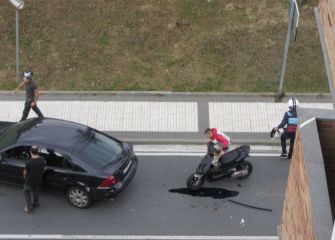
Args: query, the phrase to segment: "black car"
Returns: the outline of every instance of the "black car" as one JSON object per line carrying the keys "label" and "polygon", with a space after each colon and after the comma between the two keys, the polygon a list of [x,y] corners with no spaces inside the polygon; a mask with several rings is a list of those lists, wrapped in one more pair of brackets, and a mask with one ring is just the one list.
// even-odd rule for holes
{"label": "black car", "polygon": [[120,141],[90,127],[76,123],[62,120],[47,118],[33,118],[17,123],[11,124],[3,129],[0,133],[0,181],[5,182],[23,185],[24,181],[22,173],[26,162],[30,157],[29,149],[33,145],[39,146],[39,155],[44,157],[47,163],[47,169],[44,175],[43,186],[48,189],[63,192],[67,197],[70,203],[76,207],[81,208],[88,208],[94,200],[112,198],[123,189],[132,179],[136,171],[138,162],[133,150],[132,145]]}

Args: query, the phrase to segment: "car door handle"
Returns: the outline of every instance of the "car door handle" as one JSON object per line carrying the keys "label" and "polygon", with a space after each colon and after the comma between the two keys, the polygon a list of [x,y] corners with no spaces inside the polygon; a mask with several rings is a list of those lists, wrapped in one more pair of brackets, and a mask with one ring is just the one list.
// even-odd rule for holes
{"label": "car door handle", "polygon": [[54,172],[62,173],[66,173],[65,172],[64,170],[54,169]]}

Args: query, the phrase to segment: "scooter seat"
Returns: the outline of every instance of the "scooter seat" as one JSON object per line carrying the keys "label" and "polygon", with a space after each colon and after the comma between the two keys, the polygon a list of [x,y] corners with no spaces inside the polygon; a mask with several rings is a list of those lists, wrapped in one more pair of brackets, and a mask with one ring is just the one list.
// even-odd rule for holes
{"label": "scooter seat", "polygon": [[233,150],[231,151],[226,153],[222,156],[220,157],[219,161],[223,164],[229,163],[233,161],[239,157],[239,152],[235,150]]}
{"label": "scooter seat", "polygon": [[250,150],[250,146],[246,145],[243,145],[233,150],[226,153],[222,156],[221,156],[219,160],[222,164],[226,164],[231,162],[234,161],[239,161],[245,159],[248,155]]}

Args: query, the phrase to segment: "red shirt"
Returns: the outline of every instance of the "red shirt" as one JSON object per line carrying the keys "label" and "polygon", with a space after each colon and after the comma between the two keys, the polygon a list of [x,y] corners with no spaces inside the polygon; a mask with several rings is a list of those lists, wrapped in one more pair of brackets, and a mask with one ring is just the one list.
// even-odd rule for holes
{"label": "red shirt", "polygon": [[210,141],[212,142],[216,140],[217,141],[222,143],[223,145],[223,149],[227,149],[229,147],[230,143],[230,139],[227,135],[223,133],[218,131],[216,128],[212,128],[212,130],[213,136],[212,136]]}

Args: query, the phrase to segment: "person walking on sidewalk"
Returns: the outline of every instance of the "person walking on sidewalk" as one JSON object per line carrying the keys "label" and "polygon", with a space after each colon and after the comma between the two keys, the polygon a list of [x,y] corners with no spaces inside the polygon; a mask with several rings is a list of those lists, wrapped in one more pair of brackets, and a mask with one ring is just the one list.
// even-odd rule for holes
{"label": "person walking on sidewalk", "polygon": [[23,75],[23,81],[15,90],[15,94],[24,84],[26,88],[26,97],[25,104],[21,120],[20,121],[26,120],[28,116],[31,108],[35,111],[34,112],[38,115],[38,117],[42,118],[44,117],[37,105],[37,101],[38,101],[40,95],[39,94],[38,88],[36,83],[33,79],[33,72],[31,71],[25,71]]}
{"label": "person walking on sidewalk", "polygon": [[[286,158],[291,159],[292,157],[293,150],[296,132],[298,124],[298,118],[297,111],[296,111],[299,105],[299,100],[295,98],[291,98],[288,102],[289,111],[285,113],[281,123],[276,127],[273,129],[276,130],[276,131],[281,128],[284,130],[281,136],[281,140],[282,152],[280,156],[282,158]],[[286,144],[286,140],[290,138],[290,147],[289,152],[287,155]]]}
{"label": "person walking on sidewalk", "polygon": [[[44,158],[38,155],[38,150],[37,146],[32,146],[30,150],[31,157],[32,158],[27,161],[24,169],[23,174],[25,181],[23,189],[26,202],[26,206],[24,207],[24,211],[28,213],[32,212],[33,210],[39,206],[39,190],[42,183],[43,173],[45,172],[46,168],[46,163]],[[31,194],[33,197],[33,199],[31,199]]]}
{"label": "person walking on sidewalk", "polygon": [[229,137],[224,133],[223,132],[219,132],[216,128],[206,128],[204,132],[205,136],[210,139],[208,144],[213,143],[215,148],[217,148],[218,152],[218,154],[215,154],[212,162],[213,166],[217,168],[219,165],[219,158],[223,155],[224,155],[226,150],[230,147],[231,141]]}

